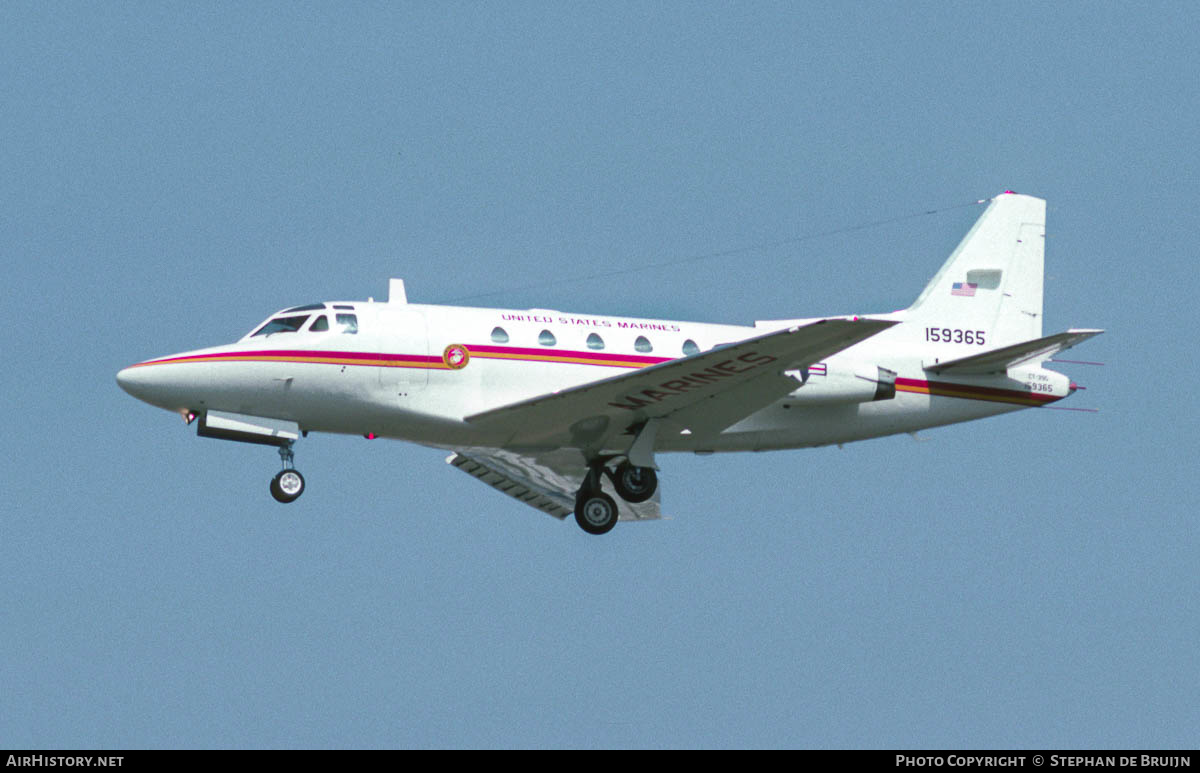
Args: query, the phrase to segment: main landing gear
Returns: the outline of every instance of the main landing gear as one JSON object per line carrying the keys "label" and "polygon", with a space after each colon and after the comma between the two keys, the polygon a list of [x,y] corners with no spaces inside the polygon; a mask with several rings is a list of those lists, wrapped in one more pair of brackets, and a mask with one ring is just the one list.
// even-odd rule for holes
{"label": "main landing gear", "polygon": [[626,462],[618,466],[615,472],[609,475],[618,494],[626,501],[632,503],[641,503],[651,498],[657,489],[657,476],[655,470],[650,467],[638,467]]}
{"label": "main landing gear", "polygon": [[600,474],[606,475],[621,498],[630,503],[639,503],[651,499],[657,488],[657,477],[653,468],[632,466],[628,461],[619,464],[615,471],[608,469],[604,461],[597,461],[591,465],[576,498],[575,517],[578,524],[586,533],[598,535],[611,531],[620,516],[614,499],[602,491]]}
{"label": "main landing gear", "polygon": [[292,467],[294,455],[292,449],[292,442],[279,446],[279,452],[283,465],[283,469],[275,475],[270,484],[270,491],[273,498],[282,503],[290,503],[299,498],[304,491],[305,483],[303,476]]}

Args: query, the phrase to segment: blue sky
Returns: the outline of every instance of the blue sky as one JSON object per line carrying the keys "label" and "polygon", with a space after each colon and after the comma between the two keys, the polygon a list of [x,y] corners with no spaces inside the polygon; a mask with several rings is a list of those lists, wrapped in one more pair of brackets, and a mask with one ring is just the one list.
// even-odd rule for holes
{"label": "blue sky", "polygon": [[[1195,747],[1200,683],[1194,319],[1200,171],[1195,153],[1200,15],[1190,4],[742,4],[624,3],[81,4],[6,3],[0,11],[0,239],[7,320],[0,546],[0,744],[37,747],[314,747],[376,746]],[[963,205],[1010,188],[1049,200],[1045,329],[1107,328],[1073,355],[1108,365],[1067,371],[1089,389],[1070,400],[1099,414],[1041,410],[837,449],[661,460],[667,522],[622,525],[602,540],[510,501],[442,463],[443,453],[393,442],[311,435],[296,451],[310,488],[299,502],[282,508],[266,492],[279,462],[271,450],[209,440],[117,389],[115,371],[145,358],[233,340],[277,308],[318,300],[385,297],[388,276],[402,276],[417,303],[476,296],[476,304],[731,322],[900,309],[913,300],[982,209]],[[612,271],[605,281],[560,281]]]}

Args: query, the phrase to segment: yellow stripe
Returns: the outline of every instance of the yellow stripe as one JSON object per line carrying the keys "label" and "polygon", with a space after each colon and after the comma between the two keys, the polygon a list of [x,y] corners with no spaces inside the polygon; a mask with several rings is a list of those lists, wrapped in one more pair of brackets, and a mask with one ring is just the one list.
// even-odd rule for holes
{"label": "yellow stripe", "polygon": [[903,385],[896,385],[897,391],[950,397],[962,399],[968,399],[1029,405],[1043,405],[1042,401],[1016,396],[985,395],[973,392],[967,393],[940,388],[935,391],[927,387]]}
{"label": "yellow stripe", "polygon": [[438,369],[446,370],[450,368],[443,362],[432,362],[336,358],[298,357],[262,355],[250,355],[244,356],[232,355],[230,356],[202,356],[141,363],[136,366],[191,363],[202,362],[292,362],[310,364],[325,364],[362,365],[384,367]]}
{"label": "yellow stripe", "polygon": [[[302,357],[279,355],[240,354],[236,355],[206,355],[140,363],[136,366],[209,362],[289,362],[319,364],[329,364],[450,370],[444,362],[381,360],[356,358],[352,359],[333,357]],[[485,359],[503,359],[536,362],[577,364],[629,368],[641,368],[656,364],[637,361],[609,360],[548,354],[538,355],[499,353],[472,353],[470,357]]]}
{"label": "yellow stripe", "polygon": [[594,359],[547,355],[528,355],[501,353],[480,353],[472,352],[472,358],[483,358],[504,359],[558,363],[586,364],[618,367],[639,368],[654,363],[649,363],[613,360],[598,360]]}

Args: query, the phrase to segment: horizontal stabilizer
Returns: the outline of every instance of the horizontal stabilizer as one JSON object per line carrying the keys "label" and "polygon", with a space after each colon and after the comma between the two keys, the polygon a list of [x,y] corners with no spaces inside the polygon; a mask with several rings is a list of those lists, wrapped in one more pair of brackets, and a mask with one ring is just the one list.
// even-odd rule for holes
{"label": "horizontal stabilizer", "polygon": [[1097,329],[1073,329],[1065,332],[1016,344],[950,361],[923,365],[926,371],[940,374],[950,372],[963,375],[980,375],[1006,372],[1009,368],[1033,361],[1041,362],[1059,352],[1070,348],[1103,332]]}

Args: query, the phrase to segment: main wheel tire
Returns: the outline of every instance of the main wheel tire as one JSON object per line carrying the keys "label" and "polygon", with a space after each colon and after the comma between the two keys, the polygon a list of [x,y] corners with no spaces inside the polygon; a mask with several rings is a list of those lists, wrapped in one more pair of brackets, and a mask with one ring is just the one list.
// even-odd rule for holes
{"label": "main wheel tire", "polygon": [[632,503],[640,503],[648,500],[653,496],[657,488],[657,476],[655,470],[649,467],[638,467],[625,462],[618,467],[613,475],[614,487],[619,495],[626,501]]}
{"label": "main wheel tire", "polygon": [[289,503],[298,499],[305,489],[304,477],[297,471],[293,469],[286,469],[277,474],[271,481],[270,491],[274,499],[282,503]]}
{"label": "main wheel tire", "polygon": [[603,492],[581,494],[576,500],[575,517],[578,524],[586,533],[597,535],[604,534],[610,531],[616,525],[619,515],[616,503],[613,499]]}

